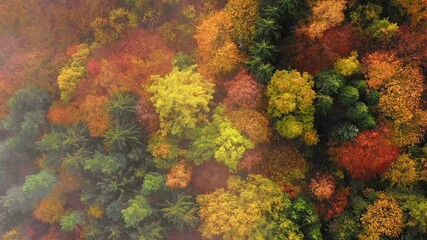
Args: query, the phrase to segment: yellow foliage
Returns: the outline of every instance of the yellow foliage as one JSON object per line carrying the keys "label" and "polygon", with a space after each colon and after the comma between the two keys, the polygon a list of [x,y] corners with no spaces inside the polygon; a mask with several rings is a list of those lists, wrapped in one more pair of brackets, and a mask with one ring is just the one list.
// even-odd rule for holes
{"label": "yellow foliage", "polygon": [[426,174],[425,167],[426,159],[412,159],[409,154],[404,154],[399,156],[397,160],[391,165],[389,170],[385,175],[386,178],[389,179],[392,185],[400,185],[409,186],[420,180],[422,180]]}
{"label": "yellow foliage", "polygon": [[363,239],[379,239],[378,236],[385,235],[391,237],[398,237],[402,231],[404,225],[403,212],[396,201],[392,197],[382,193],[378,195],[378,200],[375,201],[374,204],[369,206],[367,212],[361,216],[361,220],[364,230],[360,237]]}
{"label": "yellow foliage", "polygon": [[90,53],[90,47],[86,44],[81,44],[77,46],[77,51],[72,56],[72,63],[67,67],[62,68],[60,73],[57,79],[58,87],[59,87],[61,100],[67,103],[72,99],[72,95],[80,80],[85,76],[86,72],[86,67],[87,59]]}
{"label": "yellow foliage", "polygon": [[233,38],[241,44],[248,45],[251,41],[253,37],[255,30],[255,20],[259,17],[260,0],[229,0],[225,8],[225,10],[230,16],[232,20],[233,24],[233,28],[232,32]]}
{"label": "yellow foliage", "polygon": [[361,65],[357,59],[358,55],[357,51],[352,51],[349,57],[347,58],[342,58],[338,60],[335,64],[335,71],[345,76],[349,76],[353,74],[354,73],[359,73],[361,69]]}

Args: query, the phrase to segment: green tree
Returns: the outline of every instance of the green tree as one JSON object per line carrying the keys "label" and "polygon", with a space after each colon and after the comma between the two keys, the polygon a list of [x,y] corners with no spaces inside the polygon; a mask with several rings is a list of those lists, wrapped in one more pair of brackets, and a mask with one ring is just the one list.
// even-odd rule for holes
{"label": "green tree", "polygon": [[153,76],[154,83],[150,86],[149,90],[153,95],[151,99],[160,118],[161,124],[161,130],[164,135],[169,134],[177,135],[182,133],[187,129],[194,129],[198,123],[205,118],[205,115],[209,110],[208,104],[213,97],[214,85],[205,79],[191,67],[180,71],[178,68],[174,68],[173,71],[164,77],[157,76]]}
{"label": "green tree", "polygon": [[197,216],[197,209],[196,205],[191,196],[182,194],[174,194],[174,198],[173,201],[166,200],[165,207],[161,209],[164,218],[170,223],[175,225],[179,230],[183,230],[186,227],[193,228],[198,224],[199,220]]}
{"label": "green tree", "polygon": [[142,138],[142,132],[134,125],[120,125],[116,124],[111,127],[104,135],[105,141],[109,150],[115,152],[122,152],[128,150],[128,151],[140,145],[140,142]]}
{"label": "green tree", "polygon": [[[313,144],[317,143],[317,135],[313,129],[314,113],[315,109],[313,105],[313,102],[315,98],[315,93],[313,89],[313,78],[307,73],[302,74],[295,70],[288,71],[284,70],[276,71],[269,83],[267,89],[267,95],[269,99],[268,113],[272,116],[280,119],[276,123],[276,127],[281,136],[291,139],[304,135],[304,139],[307,144]],[[312,135],[316,135],[310,140],[308,140],[307,135]]]}
{"label": "green tree", "polygon": [[128,201],[128,208],[124,209],[121,211],[123,219],[126,224],[126,227],[137,227],[139,223],[147,217],[152,214],[152,210],[147,200],[142,196],[137,196]]}
{"label": "green tree", "polygon": [[338,97],[337,99],[340,104],[345,107],[348,107],[354,104],[359,98],[359,93],[357,89],[351,86],[343,86],[339,91]]}
{"label": "green tree", "polygon": [[269,41],[274,41],[278,40],[281,36],[280,32],[281,28],[281,26],[274,19],[264,18],[259,18],[255,23],[256,26],[255,37],[259,39],[265,39]]}
{"label": "green tree", "polygon": [[84,221],[83,214],[83,213],[78,211],[74,211],[72,212],[66,216],[62,217],[61,222],[60,220],[61,229],[64,231],[68,232],[72,230],[78,225],[84,224],[83,223],[83,219]]}
{"label": "green tree", "polygon": [[107,103],[107,108],[109,112],[109,114],[111,118],[116,120],[118,124],[122,125],[126,124],[126,123],[134,120],[136,111],[135,106],[137,100],[135,96],[132,95],[127,93],[122,92],[114,95],[111,100]]}
{"label": "green tree", "polygon": [[324,115],[327,115],[333,108],[334,99],[331,96],[327,95],[319,94],[317,95],[316,96],[316,110]]}
{"label": "green tree", "polygon": [[165,183],[165,177],[162,175],[158,173],[150,173],[146,175],[145,175],[144,179],[143,188],[144,193],[149,194],[157,191],[164,187]]}
{"label": "green tree", "polygon": [[264,62],[270,62],[275,60],[277,52],[278,52],[277,47],[269,42],[265,40],[262,40],[258,42],[253,43],[255,44],[249,48],[249,53],[250,51],[251,56],[257,56]]}
{"label": "green tree", "polygon": [[315,76],[315,85],[318,93],[320,94],[332,96],[332,95],[337,94],[339,89],[345,84],[345,80],[343,76],[339,74],[332,70],[328,70],[320,73]]}
{"label": "green tree", "polygon": [[113,173],[117,173],[122,170],[123,170],[126,165],[125,159],[121,158],[122,157],[117,157],[110,155],[105,155],[98,152],[96,152],[94,156],[92,158],[88,159],[85,161],[83,166],[86,171],[89,171],[96,174],[100,173],[108,175],[112,175]]}

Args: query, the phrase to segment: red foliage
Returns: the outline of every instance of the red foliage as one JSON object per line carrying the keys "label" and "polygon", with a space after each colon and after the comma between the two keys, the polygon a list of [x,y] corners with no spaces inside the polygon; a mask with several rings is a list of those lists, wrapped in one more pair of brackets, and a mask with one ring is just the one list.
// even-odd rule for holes
{"label": "red foliage", "polygon": [[88,62],[86,67],[89,74],[95,77],[100,73],[100,65],[99,61],[92,59],[91,58]]}
{"label": "red foliage", "polygon": [[143,94],[137,103],[136,106],[136,111],[137,119],[138,121],[145,130],[151,133],[155,133],[160,127],[160,122],[158,113],[155,110],[155,108],[153,104],[150,100],[147,95]]}
{"label": "red foliage", "polygon": [[330,152],[333,158],[337,161],[339,165],[346,168],[350,173],[353,178],[364,180],[369,180],[376,176],[377,174],[384,173],[397,158],[400,152],[400,149],[391,143],[390,137],[391,133],[390,127],[386,126],[380,126],[376,129],[362,132],[354,141],[344,143],[342,146],[330,148]]}
{"label": "red foliage", "polygon": [[262,162],[264,157],[262,151],[257,149],[253,149],[246,151],[243,158],[240,162],[239,165],[239,169],[241,170],[249,173],[253,171],[256,166]]}
{"label": "red foliage", "polygon": [[349,189],[348,188],[344,188],[340,190],[336,192],[336,193],[330,201],[324,202],[317,204],[316,204],[315,208],[319,213],[323,220],[326,221],[330,219],[334,216],[338,214],[340,214],[344,212],[345,208],[348,204],[348,197],[350,193]]}
{"label": "red foliage", "polygon": [[208,162],[196,167],[193,174],[193,185],[198,192],[202,194],[214,191],[219,188],[225,188],[227,185],[227,180],[230,175],[228,168],[224,165],[215,161],[210,161]]}
{"label": "red foliage", "polygon": [[314,75],[325,69],[330,68],[338,59],[349,55],[351,51],[358,48],[360,44],[360,38],[358,34],[358,30],[354,27],[348,24],[332,28],[324,32],[323,36],[314,40],[302,33],[297,33],[296,42],[289,50],[292,52],[294,57],[291,63],[292,66],[300,71],[304,71]]}
{"label": "red foliage", "polygon": [[399,58],[403,60],[407,64],[421,64],[419,65],[427,71],[427,48],[424,46],[427,41],[427,27],[422,25],[414,28],[406,25],[401,25],[403,26],[399,26],[399,30],[398,39],[396,43],[397,53]]}
{"label": "red foliage", "polygon": [[263,88],[262,84],[258,83],[253,77],[253,75],[247,73],[246,69],[241,69],[240,71],[233,80],[225,84],[227,91],[227,96],[225,100],[224,99],[224,104],[228,107],[240,108],[244,107],[251,108],[256,108],[260,102],[262,97]]}

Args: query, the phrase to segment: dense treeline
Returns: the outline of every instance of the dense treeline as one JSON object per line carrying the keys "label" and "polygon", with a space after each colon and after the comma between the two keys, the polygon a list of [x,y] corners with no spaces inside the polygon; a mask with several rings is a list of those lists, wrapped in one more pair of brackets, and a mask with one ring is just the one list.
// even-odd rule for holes
{"label": "dense treeline", "polygon": [[120,0],[0,1],[0,235],[4,240],[31,239],[37,240],[96,239],[225,239],[427,239],[427,148],[425,144],[427,124],[426,86],[427,66],[427,3],[422,0]]}

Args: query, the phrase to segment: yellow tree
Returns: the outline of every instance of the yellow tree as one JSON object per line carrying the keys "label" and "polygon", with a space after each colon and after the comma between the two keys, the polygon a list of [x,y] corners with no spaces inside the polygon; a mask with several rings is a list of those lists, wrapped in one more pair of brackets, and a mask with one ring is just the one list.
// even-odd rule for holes
{"label": "yellow tree", "polygon": [[403,212],[396,201],[392,197],[382,193],[378,195],[378,199],[370,206],[368,208],[366,213],[362,215],[361,220],[364,231],[359,235],[359,239],[380,239],[379,236],[384,235],[390,237],[398,237],[402,231],[404,225]]}
{"label": "yellow tree", "polygon": [[233,24],[232,31],[232,36],[235,40],[237,42],[246,46],[250,43],[253,37],[255,30],[255,20],[259,17],[260,0],[229,0],[224,10],[230,15]]}

